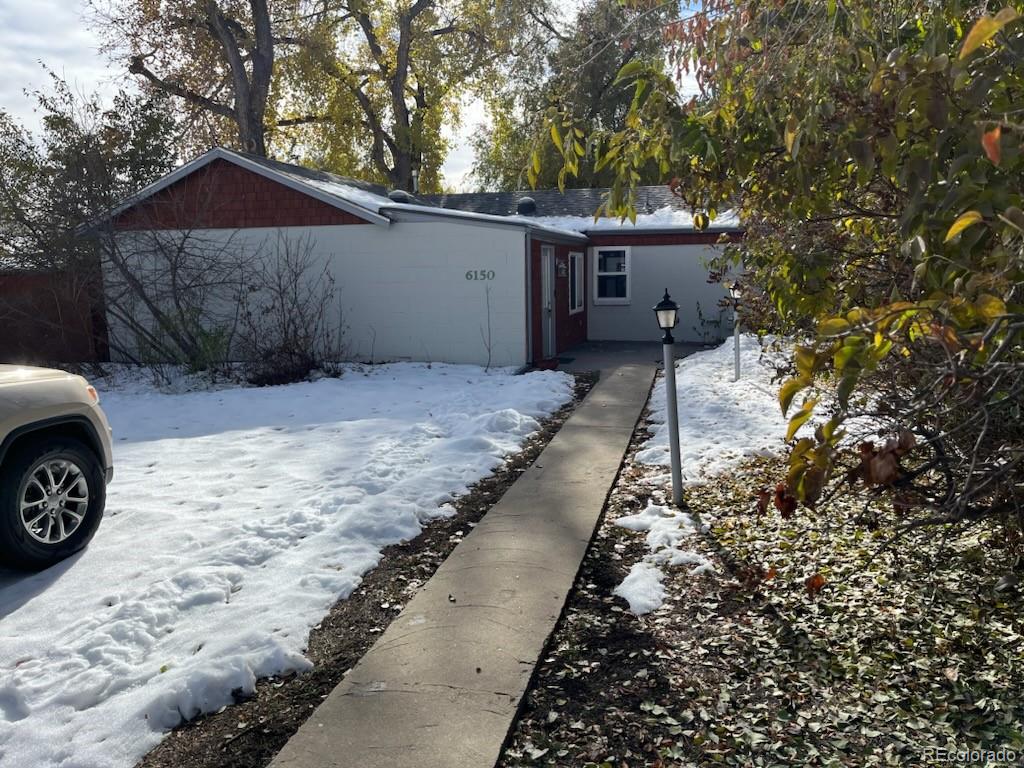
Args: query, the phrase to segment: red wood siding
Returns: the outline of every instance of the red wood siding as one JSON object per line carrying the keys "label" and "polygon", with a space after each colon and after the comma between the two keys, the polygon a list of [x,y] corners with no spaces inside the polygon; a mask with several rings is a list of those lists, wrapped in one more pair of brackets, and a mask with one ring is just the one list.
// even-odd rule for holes
{"label": "red wood siding", "polygon": [[[608,235],[604,234],[588,234],[591,246],[627,246],[631,245],[642,246],[677,245],[716,244],[720,242],[723,233],[688,232],[652,234],[634,233]],[[738,232],[725,233],[726,242],[737,242],[742,239],[742,233]]]}
{"label": "red wood siding", "polygon": [[531,353],[533,358],[530,362],[535,365],[540,363],[543,357],[542,300],[542,275],[541,242],[531,240],[530,265],[531,286],[529,285],[531,313]]}
{"label": "red wood siding", "polygon": [[[588,304],[585,277],[584,282],[584,308],[582,312],[570,315],[569,298],[569,252],[583,253],[583,269],[586,276],[586,247],[563,245],[532,240],[530,259],[530,271],[532,283],[530,287],[533,364],[539,364],[543,357],[542,294],[542,264],[541,251],[542,245],[552,245],[555,250],[555,305],[556,355],[570,348],[586,341]],[[565,264],[565,277],[559,276],[560,264]]]}
{"label": "red wood siding", "polygon": [[115,227],[122,230],[239,228],[367,224],[365,220],[225,160],[217,159],[117,216],[114,222]]}
{"label": "red wood siding", "polygon": [[109,360],[106,325],[102,301],[97,295],[96,279],[69,272],[24,272],[20,273],[0,273],[0,325],[5,329],[0,334],[0,363],[41,364],[90,362]]}

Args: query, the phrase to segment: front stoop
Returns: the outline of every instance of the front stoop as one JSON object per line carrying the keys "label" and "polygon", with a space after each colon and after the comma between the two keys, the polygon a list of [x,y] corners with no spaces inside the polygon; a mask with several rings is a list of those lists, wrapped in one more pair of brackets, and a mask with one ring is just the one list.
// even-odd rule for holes
{"label": "front stoop", "polygon": [[601,373],[601,379],[538,458],[456,548],[367,653],[315,711],[274,760],[271,768],[483,768],[494,767],[537,663],[560,616],[647,397],[655,371],[654,365],[624,365]]}

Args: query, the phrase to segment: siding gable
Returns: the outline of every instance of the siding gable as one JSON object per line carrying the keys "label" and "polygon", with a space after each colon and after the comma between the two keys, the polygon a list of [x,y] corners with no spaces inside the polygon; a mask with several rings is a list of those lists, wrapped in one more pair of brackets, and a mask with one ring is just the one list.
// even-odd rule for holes
{"label": "siding gable", "polygon": [[230,162],[218,158],[114,217],[114,227],[119,230],[212,229],[230,229],[370,224],[366,220]]}

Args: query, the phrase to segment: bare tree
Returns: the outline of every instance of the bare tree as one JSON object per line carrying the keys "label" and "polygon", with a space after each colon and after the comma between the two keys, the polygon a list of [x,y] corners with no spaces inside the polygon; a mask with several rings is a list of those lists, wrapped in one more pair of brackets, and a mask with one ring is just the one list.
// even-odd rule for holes
{"label": "bare tree", "polygon": [[246,279],[238,301],[240,319],[238,348],[247,365],[249,381],[259,384],[277,384],[305,379],[312,371],[341,359],[343,330],[340,315],[338,325],[334,325],[331,311],[336,299],[335,281],[324,262],[317,259],[314,253],[315,243],[310,236],[292,237],[280,230],[260,256],[248,262]]}

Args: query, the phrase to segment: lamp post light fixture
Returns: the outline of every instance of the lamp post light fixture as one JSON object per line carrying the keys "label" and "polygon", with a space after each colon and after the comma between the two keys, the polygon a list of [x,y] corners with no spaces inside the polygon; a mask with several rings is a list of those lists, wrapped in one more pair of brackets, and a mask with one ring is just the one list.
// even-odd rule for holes
{"label": "lamp post light fixture", "polygon": [[741,375],[740,362],[740,318],[739,309],[741,293],[740,281],[736,280],[726,285],[732,299],[734,327],[734,381],[738,381]]}
{"label": "lamp post light fixture", "polygon": [[672,492],[672,502],[678,507],[682,501],[682,484],[677,397],[675,373],[674,339],[671,332],[678,322],[678,304],[672,300],[666,288],[663,299],[653,307],[659,327],[663,332],[662,338],[664,362],[667,409],[671,462]]}

